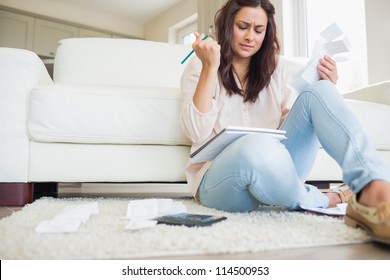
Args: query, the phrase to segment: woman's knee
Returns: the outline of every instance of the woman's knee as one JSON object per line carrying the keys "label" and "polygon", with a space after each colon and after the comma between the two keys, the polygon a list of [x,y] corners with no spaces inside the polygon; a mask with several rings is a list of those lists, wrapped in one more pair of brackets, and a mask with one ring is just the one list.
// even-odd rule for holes
{"label": "woman's knee", "polygon": [[340,99],[341,95],[338,90],[333,83],[327,80],[320,80],[308,86],[301,94],[302,95],[313,94],[320,98],[329,98],[330,96],[334,96]]}
{"label": "woman's knee", "polygon": [[236,145],[235,149],[238,149],[238,153],[239,161],[243,164],[247,164],[253,168],[257,167],[263,169],[268,169],[268,168],[272,170],[278,166],[286,157],[289,157],[289,153],[283,144],[277,139],[273,137],[268,135],[256,134],[250,134],[238,139]]}

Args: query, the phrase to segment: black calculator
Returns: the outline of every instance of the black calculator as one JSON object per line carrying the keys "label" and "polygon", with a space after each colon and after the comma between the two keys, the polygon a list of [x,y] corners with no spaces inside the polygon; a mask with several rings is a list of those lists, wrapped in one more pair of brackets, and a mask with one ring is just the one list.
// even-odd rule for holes
{"label": "black calculator", "polygon": [[185,213],[181,213],[179,214],[162,216],[154,219],[158,221],[158,224],[179,225],[182,225],[190,227],[196,227],[209,226],[213,224],[227,219],[226,217],[222,216],[213,215],[191,214]]}

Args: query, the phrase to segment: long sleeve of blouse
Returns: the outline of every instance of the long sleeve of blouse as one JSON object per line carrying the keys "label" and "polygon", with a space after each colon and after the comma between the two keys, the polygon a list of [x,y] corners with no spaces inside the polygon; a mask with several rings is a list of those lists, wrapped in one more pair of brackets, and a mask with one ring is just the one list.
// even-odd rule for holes
{"label": "long sleeve of blouse", "polygon": [[[217,92],[216,88],[213,94],[212,109],[206,113],[199,112],[193,102],[193,98],[200,75],[202,65],[199,59],[192,59],[184,71],[181,81],[181,88],[183,100],[181,115],[181,121],[182,127],[190,140],[194,143],[198,143],[205,142],[210,134],[211,135],[218,117],[218,111],[216,99],[219,97],[215,96]],[[217,86],[218,81],[215,81],[215,88]]]}

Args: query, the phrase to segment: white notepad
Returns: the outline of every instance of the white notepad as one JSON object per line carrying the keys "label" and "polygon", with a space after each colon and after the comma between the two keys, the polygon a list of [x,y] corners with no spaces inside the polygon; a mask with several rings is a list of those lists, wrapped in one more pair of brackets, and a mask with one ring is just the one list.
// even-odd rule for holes
{"label": "white notepad", "polygon": [[271,129],[261,128],[243,127],[233,126],[228,126],[219,133],[214,137],[207,142],[201,147],[190,155],[191,161],[192,163],[196,163],[205,162],[213,159],[224,149],[231,143],[241,137],[248,134],[264,134],[269,135],[276,138],[280,140],[286,139],[286,131],[282,130]]}

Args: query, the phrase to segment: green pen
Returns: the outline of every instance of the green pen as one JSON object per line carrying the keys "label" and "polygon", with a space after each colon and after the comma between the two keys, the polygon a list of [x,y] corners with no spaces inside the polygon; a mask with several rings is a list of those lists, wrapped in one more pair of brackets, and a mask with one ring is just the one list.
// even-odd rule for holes
{"label": "green pen", "polygon": [[[194,50],[192,50],[181,62],[181,64],[184,64],[187,59],[194,53]],[[204,40],[208,38],[208,34],[207,36],[206,34],[202,40]]]}

